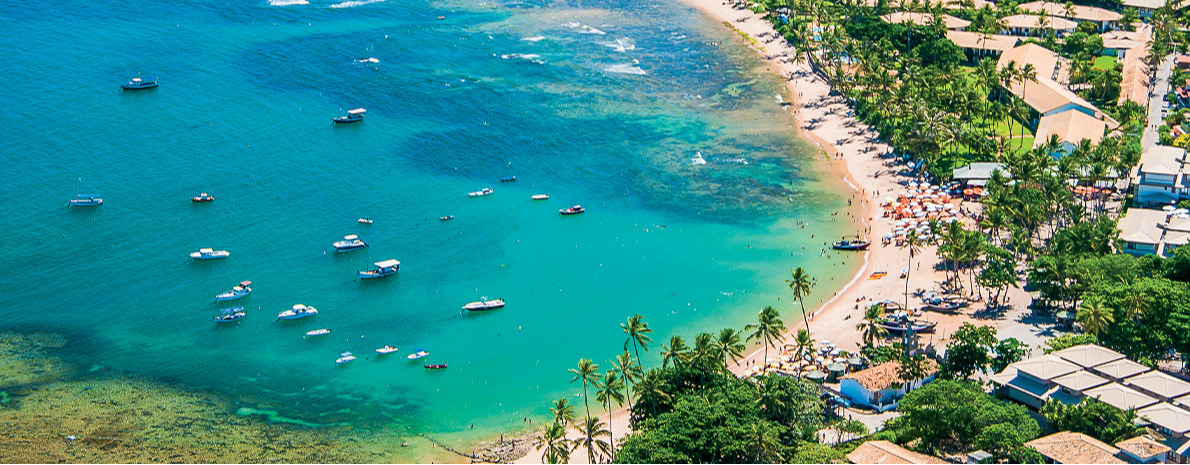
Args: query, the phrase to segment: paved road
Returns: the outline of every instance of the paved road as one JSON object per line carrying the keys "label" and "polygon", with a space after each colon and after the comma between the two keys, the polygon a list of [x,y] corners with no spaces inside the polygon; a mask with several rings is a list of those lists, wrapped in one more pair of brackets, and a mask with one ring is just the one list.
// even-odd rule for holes
{"label": "paved road", "polygon": [[1142,136],[1142,147],[1146,148],[1157,144],[1159,140],[1158,132],[1156,128],[1162,124],[1161,111],[1165,95],[1167,95],[1170,89],[1170,85],[1169,80],[1175,55],[1171,54],[1162,61],[1158,70],[1156,80],[1150,89],[1150,100],[1148,108],[1148,117],[1149,125],[1144,132]]}

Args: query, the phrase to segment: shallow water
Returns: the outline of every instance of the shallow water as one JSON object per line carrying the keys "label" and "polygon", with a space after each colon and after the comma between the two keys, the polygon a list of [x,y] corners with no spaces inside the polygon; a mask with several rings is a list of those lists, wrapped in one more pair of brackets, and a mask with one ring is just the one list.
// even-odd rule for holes
{"label": "shallow water", "polygon": [[[137,2],[52,0],[30,4],[0,0],[0,86],[0,131],[6,170],[0,173],[2,259],[0,330],[66,334],[62,355],[73,363],[226,395],[248,417],[291,424],[345,425],[373,431],[394,428],[462,439],[515,431],[546,413],[549,399],[577,393],[566,372],[582,356],[606,361],[624,344],[618,323],[641,312],[658,338],[746,324],[766,304],[795,319],[783,282],[792,266],[805,266],[820,282],[812,301],[827,297],[854,272],[854,258],[819,256],[823,241],[853,230],[829,214],[844,207],[849,191],[823,174],[815,149],[794,137],[791,121],[777,103],[782,83],[762,71],[758,58],[718,25],[670,2],[308,2]],[[245,321],[215,328],[213,296],[245,278],[254,282]],[[354,273],[388,257],[402,260],[400,276],[361,284]],[[459,306],[482,296],[505,298],[508,308],[484,314],[463,314]],[[298,302],[319,308],[319,316],[295,322],[274,322],[274,314]],[[336,255],[329,243],[355,233],[372,245],[367,251]],[[121,93],[118,84],[137,74],[162,79],[157,90]],[[202,246],[232,251],[228,260],[196,263],[185,257]],[[369,109],[365,123],[335,127],[330,118],[360,105]],[[89,209],[64,206],[76,193],[102,193],[106,205]],[[585,215],[561,217],[556,210],[579,202],[589,209]],[[353,351],[360,359],[344,367],[333,362],[340,352]],[[381,359],[372,350],[389,343],[402,350]],[[190,204],[199,190],[216,196],[212,204]],[[466,192],[494,186],[493,196],[468,199]],[[413,363],[403,357],[418,347],[432,355]],[[311,341],[304,331],[326,327],[334,333]],[[427,373],[420,364],[444,362],[450,369]],[[548,192],[548,202],[528,199]],[[690,163],[701,152],[707,164]]]}

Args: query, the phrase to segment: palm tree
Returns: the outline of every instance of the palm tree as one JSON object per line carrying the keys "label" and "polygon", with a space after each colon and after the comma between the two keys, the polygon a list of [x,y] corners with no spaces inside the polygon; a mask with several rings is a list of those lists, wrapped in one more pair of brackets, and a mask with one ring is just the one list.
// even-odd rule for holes
{"label": "palm tree", "polygon": [[563,397],[556,400],[550,410],[554,415],[554,422],[564,427],[568,425],[575,426],[577,427],[576,418],[576,413],[574,409],[574,406],[570,405],[567,398]]}
{"label": "palm tree", "polygon": [[1086,331],[1097,336],[1111,324],[1114,323],[1114,317],[1112,309],[1108,308],[1101,297],[1096,296],[1092,296],[1083,301],[1076,315],[1077,321],[1081,323]]}
{"label": "palm tree", "polygon": [[806,271],[801,267],[796,267],[791,272],[791,279],[785,281],[793,292],[793,297],[799,301],[807,331],[810,327],[806,311],[804,305],[804,297],[808,295],[813,287],[816,283]]}
{"label": "palm tree", "polygon": [[588,385],[597,385],[602,375],[598,372],[599,366],[590,359],[583,358],[579,361],[577,367],[568,371],[576,376],[570,381],[572,383],[581,379],[583,386],[583,392],[584,402],[586,409],[586,415],[589,421],[590,415],[588,398]]}
{"label": "palm tree", "polygon": [[563,426],[556,422],[543,427],[543,442],[537,446],[538,450],[545,449],[542,458],[543,463],[555,464],[569,462],[571,447],[571,441],[566,438],[566,432]]}
{"label": "palm tree", "polygon": [[912,260],[920,251],[922,245],[922,240],[920,239],[916,230],[911,229],[906,234],[906,238],[901,247],[908,249],[909,255],[908,267],[906,268],[905,289],[905,308],[909,309],[909,276],[912,270]]}
{"label": "palm tree", "polygon": [[815,341],[807,330],[798,330],[794,341],[795,347],[795,354],[800,357],[813,351],[813,346]]}
{"label": "palm tree", "polygon": [[633,406],[632,399],[631,387],[643,376],[643,372],[640,366],[633,357],[631,353],[625,350],[612,361],[612,366],[626,383],[628,387],[626,391],[626,397],[631,410]]}
{"label": "palm tree", "polygon": [[[622,405],[625,399],[624,384],[616,370],[608,370],[605,375],[603,383],[597,391],[596,394],[597,401],[604,405],[609,415],[608,429],[611,448],[614,451],[614,435],[611,430],[612,416],[613,411],[612,404],[614,402],[618,405]],[[614,459],[614,452],[612,458]]]}
{"label": "palm tree", "polygon": [[867,308],[863,321],[857,325],[856,329],[861,331],[863,343],[867,346],[876,346],[887,334],[887,330],[877,324],[885,314],[884,308],[880,305],[872,305]]}
{"label": "palm tree", "polygon": [[783,461],[780,452],[781,446],[779,438],[776,432],[769,422],[754,422],[751,429],[748,433],[748,440],[751,450],[749,462],[754,463],[780,463]]}
{"label": "palm tree", "polygon": [[746,348],[740,338],[741,333],[737,330],[732,328],[723,328],[717,336],[715,343],[723,359],[725,373],[729,370],[728,365],[729,361],[736,361],[743,357],[742,351]]}
{"label": "palm tree", "polygon": [[673,335],[668,345],[661,343],[663,350],[661,354],[663,358],[663,368],[667,367],[671,362],[676,370],[682,362],[688,361],[690,350],[682,337],[678,335]]}
{"label": "palm tree", "polygon": [[781,337],[785,330],[785,326],[779,315],[779,312],[771,306],[767,306],[759,312],[757,324],[750,324],[745,327],[745,331],[754,331],[746,337],[746,341],[750,341],[754,339],[765,342],[765,350],[764,355],[766,364],[768,359],[767,354],[769,346],[773,345],[773,341]]}
{"label": "palm tree", "polygon": [[574,441],[575,448],[582,447],[586,448],[588,456],[588,463],[592,464],[596,463],[595,459],[597,450],[603,455],[608,455],[610,451],[610,447],[608,443],[601,438],[610,436],[610,431],[604,428],[604,423],[597,418],[588,418],[584,426],[580,428],[580,437]]}
{"label": "palm tree", "polygon": [[643,321],[643,316],[636,314],[627,319],[626,323],[621,324],[622,331],[629,336],[624,345],[625,351],[630,341],[635,349],[636,360],[641,360],[639,352],[641,348],[648,352],[648,344],[653,340],[647,335],[652,333],[652,330],[648,327],[648,323]]}

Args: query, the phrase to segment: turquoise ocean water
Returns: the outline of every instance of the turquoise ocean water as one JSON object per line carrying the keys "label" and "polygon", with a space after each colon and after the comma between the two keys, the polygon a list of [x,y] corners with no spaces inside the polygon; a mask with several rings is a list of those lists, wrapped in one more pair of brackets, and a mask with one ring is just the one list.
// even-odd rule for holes
{"label": "turquoise ocean water", "polygon": [[[642,313],[658,337],[747,324],[765,304],[796,317],[782,282],[792,266],[806,266],[821,282],[813,300],[826,298],[854,273],[854,261],[819,257],[823,239],[855,231],[829,214],[845,207],[849,192],[818,168],[820,156],[796,136],[778,100],[782,85],[732,33],[681,5],[661,0],[502,3],[416,0],[276,5],[263,1],[0,1],[0,132],[5,170],[0,171],[0,261],[0,331],[53,331],[72,337],[64,355],[84,365],[229,395],[244,411],[269,410],[297,421],[466,436],[515,431],[526,417],[542,417],[550,399],[579,392],[566,372],[582,356],[606,362],[624,342],[618,324],[633,313]],[[246,279],[255,282],[242,323],[215,328],[213,296]],[[360,283],[354,273],[387,257],[403,261],[399,277]],[[485,314],[462,314],[459,306],[482,296],[505,298],[508,308]],[[275,324],[275,314],[296,302],[316,306],[317,318]],[[355,233],[373,245],[364,252],[335,255],[330,242]],[[128,93],[117,86],[135,75],[161,78],[158,90]],[[369,109],[365,123],[334,128],[330,118],[360,105]],[[232,251],[226,261],[194,263],[186,255],[203,246]],[[94,209],[65,207],[76,193],[101,193],[107,203]],[[556,210],[579,202],[588,208],[585,215],[561,218]],[[303,339],[304,331],[325,327],[334,333],[316,340]],[[379,360],[372,350],[388,343],[401,352]],[[343,350],[361,357],[348,367],[333,363]],[[412,364],[403,357],[418,347],[432,355]],[[210,205],[189,202],[199,190],[217,197]],[[465,193],[491,186],[494,196],[471,199]],[[426,373],[424,363],[449,362],[449,370]],[[553,196],[546,202],[530,201],[537,192]],[[700,151],[708,164],[690,163]]]}

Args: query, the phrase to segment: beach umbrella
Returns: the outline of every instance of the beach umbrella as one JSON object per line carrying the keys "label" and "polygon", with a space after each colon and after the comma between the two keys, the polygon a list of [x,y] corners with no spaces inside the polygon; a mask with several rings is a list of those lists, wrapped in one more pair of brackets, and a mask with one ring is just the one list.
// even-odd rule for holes
{"label": "beach umbrella", "polygon": [[839,355],[840,351],[839,349],[835,348],[834,349],[830,349],[832,350],[828,353],[833,357]]}

